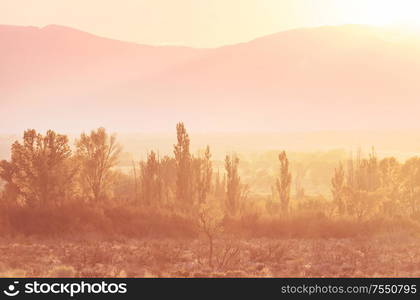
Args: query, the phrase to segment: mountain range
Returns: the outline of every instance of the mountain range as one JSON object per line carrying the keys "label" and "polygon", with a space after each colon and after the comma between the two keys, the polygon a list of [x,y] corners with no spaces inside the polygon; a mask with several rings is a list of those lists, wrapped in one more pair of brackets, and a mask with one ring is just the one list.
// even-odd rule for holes
{"label": "mountain range", "polygon": [[177,121],[184,121],[190,130],[202,132],[283,132],[287,131],[420,129],[420,35],[403,31],[359,25],[330,26],[289,30],[238,44],[208,49],[174,46],[150,46],[108,39],[63,26],[51,25],[42,28],[0,25],[0,133],[18,133],[27,128],[43,130],[50,128],[63,132],[80,132],[104,125],[112,131],[133,132],[173,131]]}

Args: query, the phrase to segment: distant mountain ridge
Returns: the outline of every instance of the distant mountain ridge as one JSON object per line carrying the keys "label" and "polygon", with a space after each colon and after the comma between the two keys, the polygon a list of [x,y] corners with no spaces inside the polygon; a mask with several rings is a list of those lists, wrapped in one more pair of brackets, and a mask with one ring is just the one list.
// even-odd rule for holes
{"label": "distant mountain ridge", "polygon": [[420,40],[418,36],[400,34],[394,31],[359,25],[350,25],[295,29],[256,39],[249,42],[210,49],[170,46],[147,46],[104,38],[66,27],[52,25],[41,28],[13,26],[0,26],[0,111],[7,112],[0,119],[0,132],[14,133],[30,127],[42,130],[49,128],[65,131],[79,131],[101,126],[120,131],[171,131],[177,121],[182,120],[191,128],[200,131],[286,131],[420,128],[417,113],[420,109]]}

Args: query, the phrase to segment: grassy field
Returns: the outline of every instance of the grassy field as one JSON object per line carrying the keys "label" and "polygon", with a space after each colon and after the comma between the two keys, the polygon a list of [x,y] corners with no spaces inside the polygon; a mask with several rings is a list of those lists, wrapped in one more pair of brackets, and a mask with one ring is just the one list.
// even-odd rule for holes
{"label": "grassy field", "polygon": [[373,277],[420,277],[420,238],[399,232],[385,234],[369,239],[361,237],[346,239],[263,239],[241,240],[225,238],[216,240],[211,266],[209,262],[209,248],[206,240],[177,240],[173,239],[161,240],[128,240],[91,242],[87,240],[81,241],[68,241],[46,240],[42,242],[32,242],[26,239],[2,240],[0,246],[0,277],[7,277]]}

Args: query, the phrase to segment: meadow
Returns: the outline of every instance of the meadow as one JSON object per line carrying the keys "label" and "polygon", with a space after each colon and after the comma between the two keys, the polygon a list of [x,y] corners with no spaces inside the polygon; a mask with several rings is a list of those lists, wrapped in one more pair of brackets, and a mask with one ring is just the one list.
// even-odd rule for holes
{"label": "meadow", "polygon": [[215,252],[213,266],[208,266],[208,244],[201,240],[165,239],[123,239],[116,241],[69,240],[65,241],[49,240],[42,241],[18,240],[1,240],[0,249],[1,258],[0,273],[2,277],[155,277],[264,277],[420,277],[420,243],[418,237],[397,232],[382,235],[369,239],[361,237],[341,239],[233,239],[229,238],[220,240],[215,244]]}

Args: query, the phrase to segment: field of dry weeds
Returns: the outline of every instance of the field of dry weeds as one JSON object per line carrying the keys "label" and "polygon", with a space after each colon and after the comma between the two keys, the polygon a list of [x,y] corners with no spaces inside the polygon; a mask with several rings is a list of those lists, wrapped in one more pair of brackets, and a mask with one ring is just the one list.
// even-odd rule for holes
{"label": "field of dry weeds", "polygon": [[128,240],[95,242],[87,241],[62,241],[52,240],[33,243],[27,240],[1,240],[0,245],[0,277],[7,277],[219,277],[391,277],[420,277],[420,238],[402,233],[395,233],[378,236],[374,238],[328,239],[285,239],[281,240],[267,239],[242,240],[222,239],[215,242],[211,267],[209,263],[209,248],[205,240]]}

